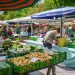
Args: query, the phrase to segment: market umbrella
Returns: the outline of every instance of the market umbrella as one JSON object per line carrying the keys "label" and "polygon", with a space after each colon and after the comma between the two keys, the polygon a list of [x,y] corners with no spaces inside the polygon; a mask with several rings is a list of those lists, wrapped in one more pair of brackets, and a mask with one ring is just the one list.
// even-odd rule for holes
{"label": "market umbrella", "polygon": [[61,17],[61,37],[62,35],[62,17],[68,15],[75,15],[75,7],[62,7],[60,8],[59,8],[51,10],[46,11],[32,15],[31,18],[34,19],[53,19],[54,17],[57,18]]}
{"label": "market umbrella", "polygon": [[32,6],[37,2],[40,0],[0,0],[0,11],[13,10],[15,10],[27,7]]}
{"label": "market umbrella", "polygon": [[54,17],[57,18],[67,15],[75,15],[75,7],[62,7],[60,8],[55,9],[47,11],[46,11],[36,14],[35,14],[31,16],[33,20],[34,19],[53,19]]}

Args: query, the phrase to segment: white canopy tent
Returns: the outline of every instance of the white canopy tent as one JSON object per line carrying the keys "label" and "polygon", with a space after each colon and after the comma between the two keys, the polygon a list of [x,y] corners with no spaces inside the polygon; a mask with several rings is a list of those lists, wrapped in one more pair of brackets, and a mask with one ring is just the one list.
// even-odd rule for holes
{"label": "white canopy tent", "polygon": [[22,21],[26,21],[35,23],[44,24],[49,24],[49,21],[52,21],[49,19],[31,19],[31,16],[27,16],[27,17],[15,18],[16,19],[6,20],[2,22],[5,23],[6,23],[10,21],[11,22],[17,22],[17,23]]}

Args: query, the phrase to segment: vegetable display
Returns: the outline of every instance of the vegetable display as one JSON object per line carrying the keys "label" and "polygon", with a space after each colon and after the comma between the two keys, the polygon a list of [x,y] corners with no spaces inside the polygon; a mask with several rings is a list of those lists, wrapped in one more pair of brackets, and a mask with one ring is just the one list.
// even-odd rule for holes
{"label": "vegetable display", "polygon": [[18,66],[24,66],[31,63],[33,62],[31,61],[33,57],[34,59],[34,57],[38,59],[37,61],[44,61],[52,59],[52,57],[47,53],[35,52],[31,53],[30,53],[24,56],[20,57],[12,58],[8,60]]}
{"label": "vegetable display", "polygon": [[4,41],[2,45],[2,49],[3,48],[6,50],[8,50],[8,48],[11,48],[13,44],[13,42],[9,39],[8,39]]}

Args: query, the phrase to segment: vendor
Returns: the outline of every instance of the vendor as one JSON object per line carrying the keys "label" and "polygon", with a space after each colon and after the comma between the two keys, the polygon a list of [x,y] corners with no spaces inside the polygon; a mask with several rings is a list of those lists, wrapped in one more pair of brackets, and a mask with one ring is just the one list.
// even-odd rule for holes
{"label": "vendor", "polygon": [[74,36],[75,38],[75,24],[73,24],[71,29],[68,30],[68,33],[69,37],[73,38]]}
{"label": "vendor", "polygon": [[32,34],[31,30],[31,26],[28,26],[28,36],[31,36]]}
{"label": "vendor", "polygon": [[2,34],[3,38],[7,38],[8,37],[8,33],[7,28],[5,25],[2,31]]}
{"label": "vendor", "polygon": [[56,36],[59,32],[58,29],[56,30],[48,31],[44,37],[43,42],[44,47],[48,47],[46,48],[51,49],[52,47],[52,43],[56,43],[55,44],[57,43],[57,39]]}

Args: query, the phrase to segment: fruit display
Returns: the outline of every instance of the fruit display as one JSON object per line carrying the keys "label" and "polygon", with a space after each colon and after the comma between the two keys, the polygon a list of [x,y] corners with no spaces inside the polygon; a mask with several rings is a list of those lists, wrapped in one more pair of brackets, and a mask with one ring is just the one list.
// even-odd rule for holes
{"label": "fruit display", "polygon": [[31,48],[29,46],[25,45],[21,48],[17,48],[16,51],[19,52],[25,52],[30,51]]}
{"label": "fruit display", "polygon": [[26,45],[23,45],[18,42],[15,42],[13,46],[12,47],[14,50],[15,48],[17,52],[23,52],[31,49],[30,46]]}
{"label": "fruit display", "polygon": [[39,61],[43,61],[51,59],[52,57],[47,53],[35,52],[31,53],[30,53],[26,55],[25,54],[25,58],[32,59],[33,57],[38,58]]}
{"label": "fruit display", "polygon": [[30,52],[31,48],[30,46],[18,44],[18,47],[17,44],[14,48],[14,45],[11,50],[10,48],[7,52],[7,56],[9,57],[13,57],[22,56]]}
{"label": "fruit display", "polygon": [[31,61],[33,57],[34,59],[34,57],[38,59],[37,61],[44,61],[52,59],[52,57],[47,53],[35,52],[31,53],[30,53],[21,57],[18,57],[9,59],[9,61],[13,63],[18,66],[24,66],[31,63],[33,62]]}
{"label": "fruit display", "polygon": [[18,48],[22,48],[24,46],[22,45],[18,42],[15,42],[12,47],[12,48],[16,48],[14,49]]}
{"label": "fruit display", "polygon": [[50,53],[46,53],[36,52],[32,52],[34,53],[30,53],[20,57],[18,57],[7,59],[7,61],[12,67],[14,72],[17,73],[21,74],[26,73],[32,72],[36,70],[40,70],[41,69],[46,68],[50,65],[57,65],[59,63],[64,62],[62,61],[66,60],[66,52],[62,52],[64,53],[60,52],[56,53],[52,55],[52,52],[50,56]]}
{"label": "fruit display", "polygon": [[23,57],[18,57],[9,59],[9,61],[13,63],[17,66],[23,66],[29,64],[30,64],[29,59],[25,59],[25,57],[21,56]]}

